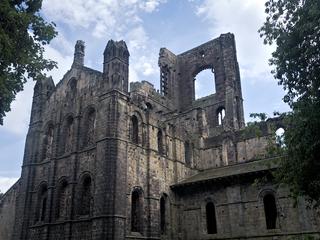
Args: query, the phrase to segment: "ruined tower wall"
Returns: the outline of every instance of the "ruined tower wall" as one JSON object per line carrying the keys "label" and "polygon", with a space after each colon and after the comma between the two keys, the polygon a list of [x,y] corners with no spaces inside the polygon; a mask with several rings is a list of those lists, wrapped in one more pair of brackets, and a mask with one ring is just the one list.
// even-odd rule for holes
{"label": "ruined tower wall", "polygon": [[14,224],[15,222],[16,207],[17,197],[19,193],[20,183],[19,179],[2,197],[0,200],[0,239],[11,239],[13,235]]}

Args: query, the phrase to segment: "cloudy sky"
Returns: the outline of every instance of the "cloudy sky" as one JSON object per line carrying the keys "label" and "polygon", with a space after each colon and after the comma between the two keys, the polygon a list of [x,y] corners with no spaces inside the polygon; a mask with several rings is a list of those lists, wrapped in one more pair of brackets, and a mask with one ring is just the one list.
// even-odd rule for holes
{"label": "cloudy sky", "polygon": [[[265,112],[272,116],[272,111],[288,111],[287,106],[282,101],[283,92],[271,75],[268,60],[273,49],[272,47],[263,45],[257,31],[264,21],[264,0],[258,0],[67,0],[43,0],[42,15],[48,20],[56,23],[59,34],[46,49],[46,56],[58,62],[59,68],[51,72],[55,82],[59,82],[63,75],[70,67],[72,62],[74,45],[77,39],[86,41],[86,48],[85,65],[98,70],[102,70],[103,54],[104,47],[109,39],[118,40],[122,39],[126,41],[130,52],[130,70],[129,78],[130,82],[146,80],[152,83],[159,89],[159,71],[157,61],[159,49],[165,47],[178,54],[217,37],[222,33],[231,32],[235,34],[241,75],[245,114],[246,120],[249,121],[249,112]],[[29,120],[34,82],[31,81],[25,85],[25,90],[17,95],[17,99],[12,105],[12,110],[4,120],[4,125],[0,127],[0,191],[4,192],[19,178],[23,156],[25,139]],[[208,73],[204,72],[197,76],[196,86],[198,97],[208,95],[214,91],[212,84],[208,79]]]}

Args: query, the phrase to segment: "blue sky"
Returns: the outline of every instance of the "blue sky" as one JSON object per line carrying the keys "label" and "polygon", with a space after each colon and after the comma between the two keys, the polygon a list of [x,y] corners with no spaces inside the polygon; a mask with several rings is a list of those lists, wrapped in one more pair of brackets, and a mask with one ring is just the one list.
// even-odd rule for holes
{"label": "blue sky", "polygon": [[[263,45],[257,31],[264,21],[264,0],[259,0],[67,0],[43,0],[42,14],[47,20],[56,22],[59,34],[46,49],[46,57],[57,61],[59,68],[50,73],[54,79],[55,83],[59,82],[72,63],[74,45],[77,39],[85,40],[86,47],[85,65],[98,70],[102,70],[103,52],[108,39],[125,40],[129,49],[130,55],[129,82],[147,80],[159,88],[158,54],[161,47],[165,47],[178,54],[217,37],[222,33],[231,32],[235,34],[241,76],[245,115],[248,122],[250,112],[267,112],[271,117],[273,111],[287,111],[288,107],[282,102],[283,91],[270,73],[271,69],[267,64],[274,47]],[[4,192],[19,178],[23,156],[25,139],[29,122],[34,82],[30,81],[25,86],[25,90],[17,95],[16,101],[12,103],[12,110],[4,120],[4,125],[0,127],[0,191]],[[202,79],[197,77],[197,92],[199,96],[206,95],[208,87],[208,74],[203,73]]]}

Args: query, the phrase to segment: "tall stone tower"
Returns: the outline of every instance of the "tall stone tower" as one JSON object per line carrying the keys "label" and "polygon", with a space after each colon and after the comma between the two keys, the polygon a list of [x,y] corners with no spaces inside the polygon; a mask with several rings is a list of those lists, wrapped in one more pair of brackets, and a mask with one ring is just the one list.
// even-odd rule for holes
{"label": "tall stone tower", "polygon": [[72,67],[79,67],[84,66],[85,47],[84,41],[80,40],[79,39],[76,43],[74,53],[74,59]]}
{"label": "tall stone tower", "polygon": [[106,82],[107,89],[116,89],[124,92],[128,92],[128,83],[129,61],[129,53],[125,41],[117,41],[109,40],[107,45],[104,51],[103,77]]}

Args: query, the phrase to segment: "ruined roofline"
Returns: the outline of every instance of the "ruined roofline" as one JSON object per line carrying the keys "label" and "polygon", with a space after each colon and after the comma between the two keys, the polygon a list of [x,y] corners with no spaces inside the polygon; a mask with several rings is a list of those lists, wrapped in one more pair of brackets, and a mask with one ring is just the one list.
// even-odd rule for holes
{"label": "ruined roofline", "polygon": [[198,49],[200,49],[204,47],[209,44],[213,43],[217,41],[221,41],[224,38],[231,38],[234,42],[234,34],[229,32],[227,33],[221,34],[220,36],[211,40],[191,49],[181,53],[177,55],[177,57],[181,57],[187,55],[192,52],[193,52]]}

